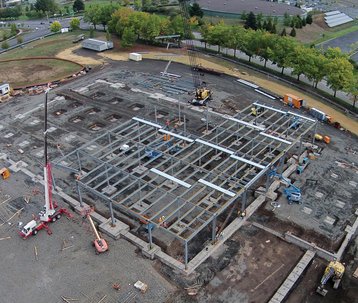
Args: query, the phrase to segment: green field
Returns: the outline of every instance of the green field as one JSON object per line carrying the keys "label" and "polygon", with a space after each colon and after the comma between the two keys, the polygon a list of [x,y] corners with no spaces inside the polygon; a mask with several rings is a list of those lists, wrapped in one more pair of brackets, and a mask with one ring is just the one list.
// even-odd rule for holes
{"label": "green field", "polygon": [[40,57],[44,56],[49,57],[54,56],[60,52],[74,45],[72,41],[77,35],[84,33],[88,38],[88,32],[80,31],[74,31],[74,32],[63,34],[57,34],[31,43],[26,45],[22,48],[17,48],[15,49],[0,55],[0,60],[17,58]]}

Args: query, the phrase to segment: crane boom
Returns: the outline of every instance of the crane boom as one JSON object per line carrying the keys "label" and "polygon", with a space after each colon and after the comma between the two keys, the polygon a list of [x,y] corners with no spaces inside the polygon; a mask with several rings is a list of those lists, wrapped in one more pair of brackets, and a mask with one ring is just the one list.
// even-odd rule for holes
{"label": "crane boom", "polygon": [[179,0],[179,5],[183,22],[184,30],[184,37],[186,38],[187,50],[193,83],[195,90],[195,98],[188,102],[194,105],[206,105],[208,101],[212,96],[212,91],[205,87],[204,82],[200,78],[200,74],[198,69],[197,58],[198,54],[195,48],[194,42],[191,38],[191,31],[189,23],[189,11],[188,4],[189,0]]}
{"label": "crane boom", "polygon": [[179,4],[184,28],[184,38],[186,38],[186,42],[189,60],[193,81],[194,87],[197,88],[201,86],[201,82],[200,75],[197,69],[197,54],[193,40],[191,38],[191,31],[190,26],[188,21],[190,17],[189,13],[188,4],[188,0],[179,0]]}

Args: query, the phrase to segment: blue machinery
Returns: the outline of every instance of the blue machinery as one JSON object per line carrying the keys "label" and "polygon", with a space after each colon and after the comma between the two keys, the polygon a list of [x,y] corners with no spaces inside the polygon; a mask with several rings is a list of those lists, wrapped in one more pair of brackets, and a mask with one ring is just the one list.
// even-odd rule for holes
{"label": "blue machinery", "polygon": [[283,193],[287,199],[289,204],[291,204],[294,202],[301,204],[301,190],[297,187],[292,184],[289,179],[285,178],[282,174],[278,174],[275,170],[272,170],[269,174],[270,177],[277,177],[288,184],[288,187],[285,188]]}

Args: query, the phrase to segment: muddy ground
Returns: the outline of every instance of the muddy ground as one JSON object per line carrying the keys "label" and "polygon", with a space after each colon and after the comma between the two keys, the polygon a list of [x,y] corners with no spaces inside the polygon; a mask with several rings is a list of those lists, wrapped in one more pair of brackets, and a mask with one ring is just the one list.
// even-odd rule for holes
{"label": "muddy ground", "polygon": [[[169,296],[169,302],[259,302],[267,302],[305,252],[267,233],[252,226],[246,226],[240,230],[213,256],[199,268],[197,273],[187,278],[178,275],[157,261],[139,261],[130,249],[123,260],[126,269],[132,276],[131,281],[138,277],[142,267],[146,269],[143,275],[147,280],[152,271],[153,287],[161,281],[162,277],[157,277],[157,269],[173,286],[165,285],[161,291],[152,293],[150,298],[143,302],[165,302]],[[51,92],[49,111],[52,132],[49,136],[50,146],[50,157],[55,159],[101,134],[136,115],[153,119],[154,104],[164,112],[160,124],[167,119],[171,120],[178,114],[172,105],[156,103],[139,93],[132,93],[127,88],[117,91],[98,83],[82,96],[87,100],[83,102],[63,99],[54,99],[55,94],[65,89],[80,89],[100,79],[125,83],[130,87],[135,87],[152,92],[158,90],[157,86],[152,86],[148,81],[165,69],[165,62],[147,60],[140,63],[126,62],[114,63]],[[0,133],[1,137],[0,142],[1,151],[8,153],[14,161],[22,160],[29,164],[29,170],[41,175],[42,152],[42,132],[43,114],[41,106],[44,96],[27,97],[23,96],[0,105],[2,118]],[[232,114],[258,100],[277,107],[283,107],[278,101],[273,101],[236,82],[233,77],[205,75],[206,80],[215,87],[214,100],[211,106],[224,113]],[[112,267],[117,257],[122,259],[120,242],[115,242],[114,249],[103,266],[96,263],[100,268],[81,267],[81,271],[73,277],[91,276],[93,271],[98,270],[104,275],[104,284],[96,286],[92,277],[91,283],[85,283],[85,289],[91,289],[93,297],[100,299],[99,295],[110,289],[109,282],[113,280],[120,268]],[[289,298],[289,302],[320,302],[314,290],[323,272],[325,262],[316,259]],[[340,295],[340,302],[351,302],[352,296],[356,294],[355,281],[351,276],[352,271],[357,265],[357,243],[353,242],[350,253],[347,257],[348,268],[342,290],[329,292],[328,299]],[[346,141],[347,134],[321,125],[317,131],[332,134],[332,140],[338,143],[343,150],[354,148],[357,144],[357,138],[353,137]],[[185,112],[189,121],[188,128],[192,133],[199,134],[205,129],[205,123],[201,120],[206,117],[204,112],[193,111],[186,108]],[[272,227],[279,231],[290,230],[294,232],[296,227],[281,218],[275,218],[273,214],[260,210],[257,214],[257,218],[262,219],[262,223],[277,222]],[[73,184],[73,177],[57,169],[55,177],[68,193],[76,197],[76,190]],[[73,256],[75,264],[83,257],[85,263],[93,260],[88,256],[86,239],[81,238],[78,254]],[[313,236],[319,241],[320,235],[307,230],[308,221],[303,217],[298,227],[300,236]],[[172,71],[181,74],[184,82],[190,80],[190,73],[185,66],[172,63]],[[307,172],[314,174],[320,174],[331,167],[331,163],[326,163],[323,159],[313,172],[308,165]],[[188,297],[184,288],[196,284],[201,285],[197,297]],[[5,256],[7,250],[23,250],[22,242],[16,240],[3,247]],[[341,152],[333,144],[325,147],[330,153],[333,160],[335,152],[341,158]],[[187,104],[188,95],[175,96],[183,105]],[[51,257],[42,265],[41,270],[46,271],[51,265]],[[29,283],[27,286],[34,295],[39,288]],[[70,224],[64,232],[70,234],[76,228]],[[7,289],[0,288],[1,295],[11,297]],[[57,237],[55,241],[46,245],[58,245],[62,237]],[[33,249],[31,242],[25,242],[27,251]],[[103,205],[99,209],[108,215],[108,209]],[[68,284],[59,279],[60,289]],[[22,255],[18,262],[25,262],[27,255]],[[351,161],[355,161],[356,154],[350,152]],[[29,218],[35,207],[24,214]],[[135,274],[132,273],[130,263],[134,263]],[[16,184],[26,192],[31,189]],[[31,272],[25,272],[25,277],[31,278]],[[10,276],[11,283],[17,280],[15,276]],[[103,126],[97,129],[92,128],[94,124]],[[45,299],[51,302],[51,293]],[[181,289],[176,293],[172,286]],[[119,115],[118,119],[113,120],[113,115]],[[50,285],[54,281],[44,280]],[[110,273],[106,271],[106,266],[111,269]],[[22,296],[17,302],[24,302]],[[114,91],[117,99],[112,99]],[[14,229],[8,231],[16,235]],[[355,204],[352,199],[351,210]],[[71,272],[70,264],[66,269]],[[129,279],[123,278],[129,284]],[[77,230],[78,237],[82,237]],[[89,200],[95,198],[88,196]],[[349,217],[347,223],[353,218]]]}

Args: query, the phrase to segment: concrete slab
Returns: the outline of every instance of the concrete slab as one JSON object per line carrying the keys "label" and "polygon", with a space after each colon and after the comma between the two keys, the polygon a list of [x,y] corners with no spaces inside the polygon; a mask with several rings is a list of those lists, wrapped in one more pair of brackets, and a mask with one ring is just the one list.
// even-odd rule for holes
{"label": "concrete slab", "polygon": [[99,225],[99,230],[105,234],[115,239],[119,239],[121,235],[121,233],[130,231],[129,230],[129,226],[126,224],[116,219],[114,221],[114,226],[112,225],[111,220],[112,219],[106,219],[108,220]]}
{"label": "concrete slab", "polygon": [[331,217],[327,216],[326,217],[324,220],[324,222],[330,225],[333,225],[335,222],[337,220]]}
{"label": "concrete slab", "polygon": [[343,202],[338,200],[336,203],[336,206],[339,208],[344,208],[344,207],[346,203]]}
{"label": "concrete slab", "polygon": [[312,209],[307,207],[303,207],[302,212],[303,212],[309,215],[312,213]]}
{"label": "concrete slab", "polygon": [[321,198],[324,196],[323,193],[319,192],[317,192],[316,191],[315,196],[320,199]]}

